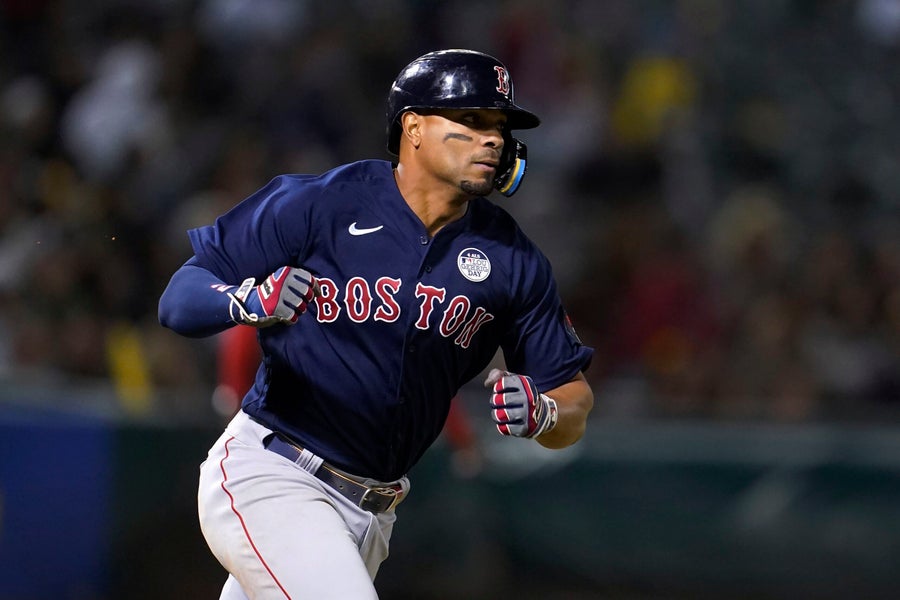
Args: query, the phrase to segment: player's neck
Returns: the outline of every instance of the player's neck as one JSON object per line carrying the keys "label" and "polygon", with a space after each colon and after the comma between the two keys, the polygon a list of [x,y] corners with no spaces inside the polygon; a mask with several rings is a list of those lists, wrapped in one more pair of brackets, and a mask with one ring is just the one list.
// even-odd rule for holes
{"label": "player's neck", "polygon": [[458,190],[437,188],[433,185],[427,186],[404,175],[401,171],[402,167],[398,167],[394,173],[400,193],[410,208],[422,222],[431,238],[444,226],[461,218],[465,215],[470,197]]}
{"label": "player's neck", "polygon": [[428,233],[429,237],[434,237],[444,226],[461,218],[465,215],[469,201],[464,200],[461,205],[455,206],[440,206],[426,202],[418,206],[407,201],[411,208],[423,223]]}

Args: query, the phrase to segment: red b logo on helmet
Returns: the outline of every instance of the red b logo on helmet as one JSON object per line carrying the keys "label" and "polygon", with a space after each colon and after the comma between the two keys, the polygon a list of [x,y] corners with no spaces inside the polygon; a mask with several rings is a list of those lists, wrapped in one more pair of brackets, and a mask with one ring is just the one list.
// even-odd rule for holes
{"label": "red b logo on helmet", "polygon": [[510,94],[511,89],[510,78],[508,72],[504,66],[495,66],[494,68],[498,76],[498,85],[496,88],[497,91],[506,96]]}

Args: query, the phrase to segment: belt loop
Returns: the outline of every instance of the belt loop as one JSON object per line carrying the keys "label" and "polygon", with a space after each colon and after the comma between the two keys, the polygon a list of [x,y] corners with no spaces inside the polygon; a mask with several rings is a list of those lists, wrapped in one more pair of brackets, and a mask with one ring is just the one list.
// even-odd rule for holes
{"label": "belt loop", "polygon": [[264,448],[269,449],[272,442],[276,439],[292,446],[295,451],[291,455],[286,457],[303,469],[311,474],[315,475],[324,462],[322,458],[304,448],[302,449],[295,445],[288,439],[275,431],[263,438],[263,444]]}
{"label": "belt loop", "polygon": [[320,457],[316,455],[304,448],[301,452],[296,461],[296,464],[311,474],[315,474],[323,464],[324,460]]}

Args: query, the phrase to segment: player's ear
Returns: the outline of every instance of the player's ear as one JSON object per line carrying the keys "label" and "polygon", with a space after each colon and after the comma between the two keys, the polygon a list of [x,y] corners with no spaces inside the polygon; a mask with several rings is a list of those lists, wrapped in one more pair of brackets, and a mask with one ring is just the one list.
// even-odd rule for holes
{"label": "player's ear", "polygon": [[406,138],[413,147],[418,148],[421,143],[421,136],[422,116],[412,111],[407,111],[401,115],[400,119],[401,133],[401,138]]}

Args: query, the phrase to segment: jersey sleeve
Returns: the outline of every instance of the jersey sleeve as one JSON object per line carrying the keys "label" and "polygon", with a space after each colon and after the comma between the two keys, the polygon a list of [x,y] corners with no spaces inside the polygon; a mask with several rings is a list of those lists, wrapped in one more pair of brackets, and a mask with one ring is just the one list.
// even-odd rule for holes
{"label": "jersey sleeve", "polygon": [[512,371],[530,376],[540,390],[551,390],[570,380],[580,371],[587,369],[593,355],[593,349],[582,345],[562,304],[549,260],[531,243],[523,247],[518,259],[514,261],[512,274],[514,294],[512,324],[502,345],[507,368]]}
{"label": "jersey sleeve", "polygon": [[214,224],[190,230],[188,234],[198,262],[226,283],[237,284],[250,276],[260,280],[284,265],[300,266],[300,258],[309,241],[311,200],[315,192],[303,185],[301,178],[283,175],[276,178],[217,219]]}

